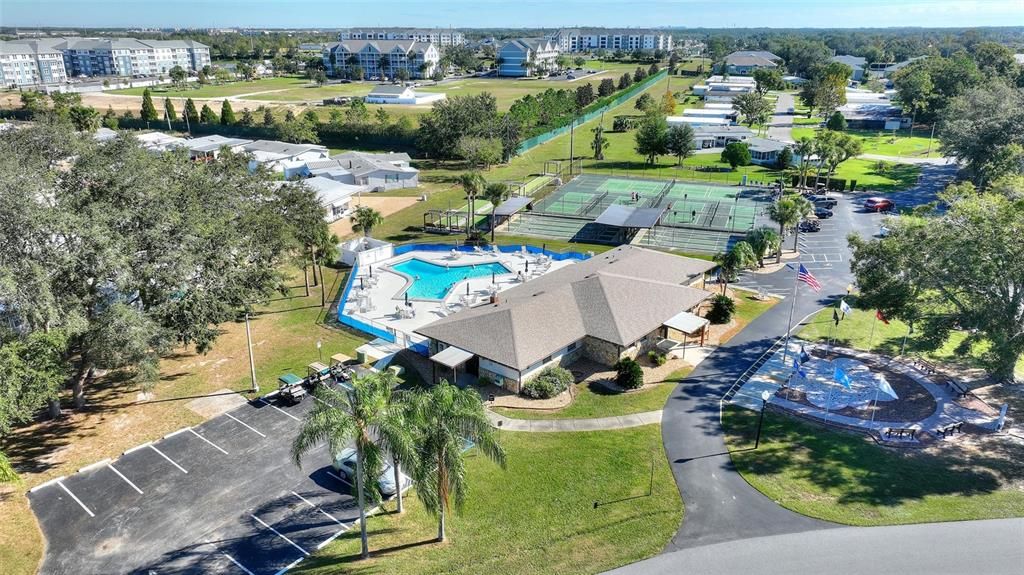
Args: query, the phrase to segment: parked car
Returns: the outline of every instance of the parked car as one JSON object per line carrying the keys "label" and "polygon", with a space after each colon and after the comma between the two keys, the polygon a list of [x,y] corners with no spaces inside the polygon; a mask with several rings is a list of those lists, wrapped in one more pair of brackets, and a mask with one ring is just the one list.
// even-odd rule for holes
{"label": "parked car", "polygon": [[566,80],[574,80],[576,79],[574,75],[573,74],[569,74],[566,76]]}
{"label": "parked car", "polygon": [[348,84],[352,83],[352,80],[347,78],[343,78],[338,81],[338,83],[344,84]]}
{"label": "parked car", "polygon": [[[355,481],[356,465],[356,450],[353,448],[346,448],[336,455],[332,464],[334,469],[342,479],[354,485]],[[397,492],[396,485],[394,479],[394,470],[390,463],[384,461],[383,468],[377,482],[378,491],[385,497],[389,497],[394,496]]]}
{"label": "parked car", "polygon": [[809,219],[801,222],[798,226],[799,232],[815,232],[820,231],[820,224],[819,220],[815,219]]}
{"label": "parked car", "polygon": [[872,197],[865,200],[864,204],[864,208],[866,211],[879,212],[889,212],[895,210],[895,204],[893,201],[886,198]]}
{"label": "parked car", "polygon": [[817,217],[822,219],[831,218],[833,215],[833,211],[827,208],[819,206],[816,206],[813,213]]}
{"label": "parked car", "polygon": [[825,209],[830,209],[834,207],[838,204],[838,201],[825,195],[817,194],[807,195],[807,199],[817,206],[827,208]]}

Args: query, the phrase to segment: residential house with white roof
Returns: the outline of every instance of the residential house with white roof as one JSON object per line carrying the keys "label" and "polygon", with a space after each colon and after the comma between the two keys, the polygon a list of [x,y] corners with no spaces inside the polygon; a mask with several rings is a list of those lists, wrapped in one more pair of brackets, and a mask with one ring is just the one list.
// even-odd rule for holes
{"label": "residential house with white roof", "polygon": [[245,146],[253,142],[251,140],[236,138],[231,138],[219,135],[211,135],[203,137],[195,138],[186,141],[192,159],[210,160],[214,160],[218,158],[221,151],[226,148],[234,152],[238,153],[243,151]]}
{"label": "residential house with white roof", "polygon": [[306,162],[321,159],[325,159],[329,157],[328,149],[324,146],[316,144],[300,144],[268,140],[258,140],[249,142],[242,146],[242,150],[254,156],[249,165],[253,171],[260,164],[273,172],[282,172],[287,180],[297,175],[297,169]]}
{"label": "residential house with white roof", "polygon": [[759,69],[777,69],[784,59],[770,52],[762,50],[742,50],[730,53],[725,60],[725,71],[731,75],[748,75]]}
{"label": "residential house with white roof", "polygon": [[326,208],[325,221],[332,222],[342,217],[349,211],[352,197],[366,190],[363,186],[350,185],[328,178],[320,176],[315,176],[304,179],[296,180],[280,183],[284,185],[293,185],[300,182],[315,191],[320,203]]}
{"label": "residential house with white roof", "polygon": [[150,133],[135,134],[134,137],[146,150],[156,153],[160,153],[179,148],[188,148],[190,141],[184,138],[176,137],[160,132],[148,132]]}
{"label": "residential house with white roof", "polygon": [[851,80],[857,82],[862,82],[865,78],[865,70],[867,66],[867,60],[862,57],[847,55],[836,55],[831,58],[830,61],[844,64],[850,67],[853,72],[851,76]]}
{"label": "residential house with white roof", "polygon": [[371,153],[351,151],[333,156],[329,159],[338,162],[338,166],[350,173],[351,181],[340,180],[347,183],[364,186],[371,192],[418,187],[418,170],[410,166],[411,157],[404,153]]}

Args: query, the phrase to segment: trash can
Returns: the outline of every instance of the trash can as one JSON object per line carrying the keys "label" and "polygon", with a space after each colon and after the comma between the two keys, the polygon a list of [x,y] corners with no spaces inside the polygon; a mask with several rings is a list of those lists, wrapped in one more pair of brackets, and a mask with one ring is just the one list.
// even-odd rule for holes
{"label": "trash can", "polygon": [[365,364],[367,359],[364,351],[357,351],[357,365],[361,365]]}

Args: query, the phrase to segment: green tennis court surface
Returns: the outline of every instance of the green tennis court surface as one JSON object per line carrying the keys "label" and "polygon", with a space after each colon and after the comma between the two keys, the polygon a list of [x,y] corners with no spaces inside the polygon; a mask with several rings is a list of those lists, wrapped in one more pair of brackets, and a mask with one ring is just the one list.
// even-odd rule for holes
{"label": "green tennis court surface", "polygon": [[577,241],[612,243],[622,240],[617,229],[594,224],[594,220],[611,205],[623,205],[640,208],[662,208],[664,212],[658,224],[647,232],[641,243],[649,245],[695,252],[714,253],[727,249],[751,229],[766,222],[765,208],[771,200],[771,192],[760,188],[716,185],[670,180],[637,179],[590,174],[581,174],[563,185],[535,204],[532,212],[510,223],[509,230],[513,233]]}

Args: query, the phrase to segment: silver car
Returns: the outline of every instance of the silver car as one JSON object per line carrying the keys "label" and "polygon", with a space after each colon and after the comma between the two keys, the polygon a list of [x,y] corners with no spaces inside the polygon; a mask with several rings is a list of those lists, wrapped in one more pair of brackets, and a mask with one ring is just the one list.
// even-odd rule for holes
{"label": "silver car", "polygon": [[[345,448],[340,453],[335,456],[332,466],[341,479],[354,485],[355,483],[356,465],[356,450],[353,448]],[[394,479],[394,469],[390,463],[384,461],[382,471],[377,482],[378,489],[384,497],[391,497],[395,495],[397,491]],[[403,475],[402,483],[407,483],[407,478]]]}

